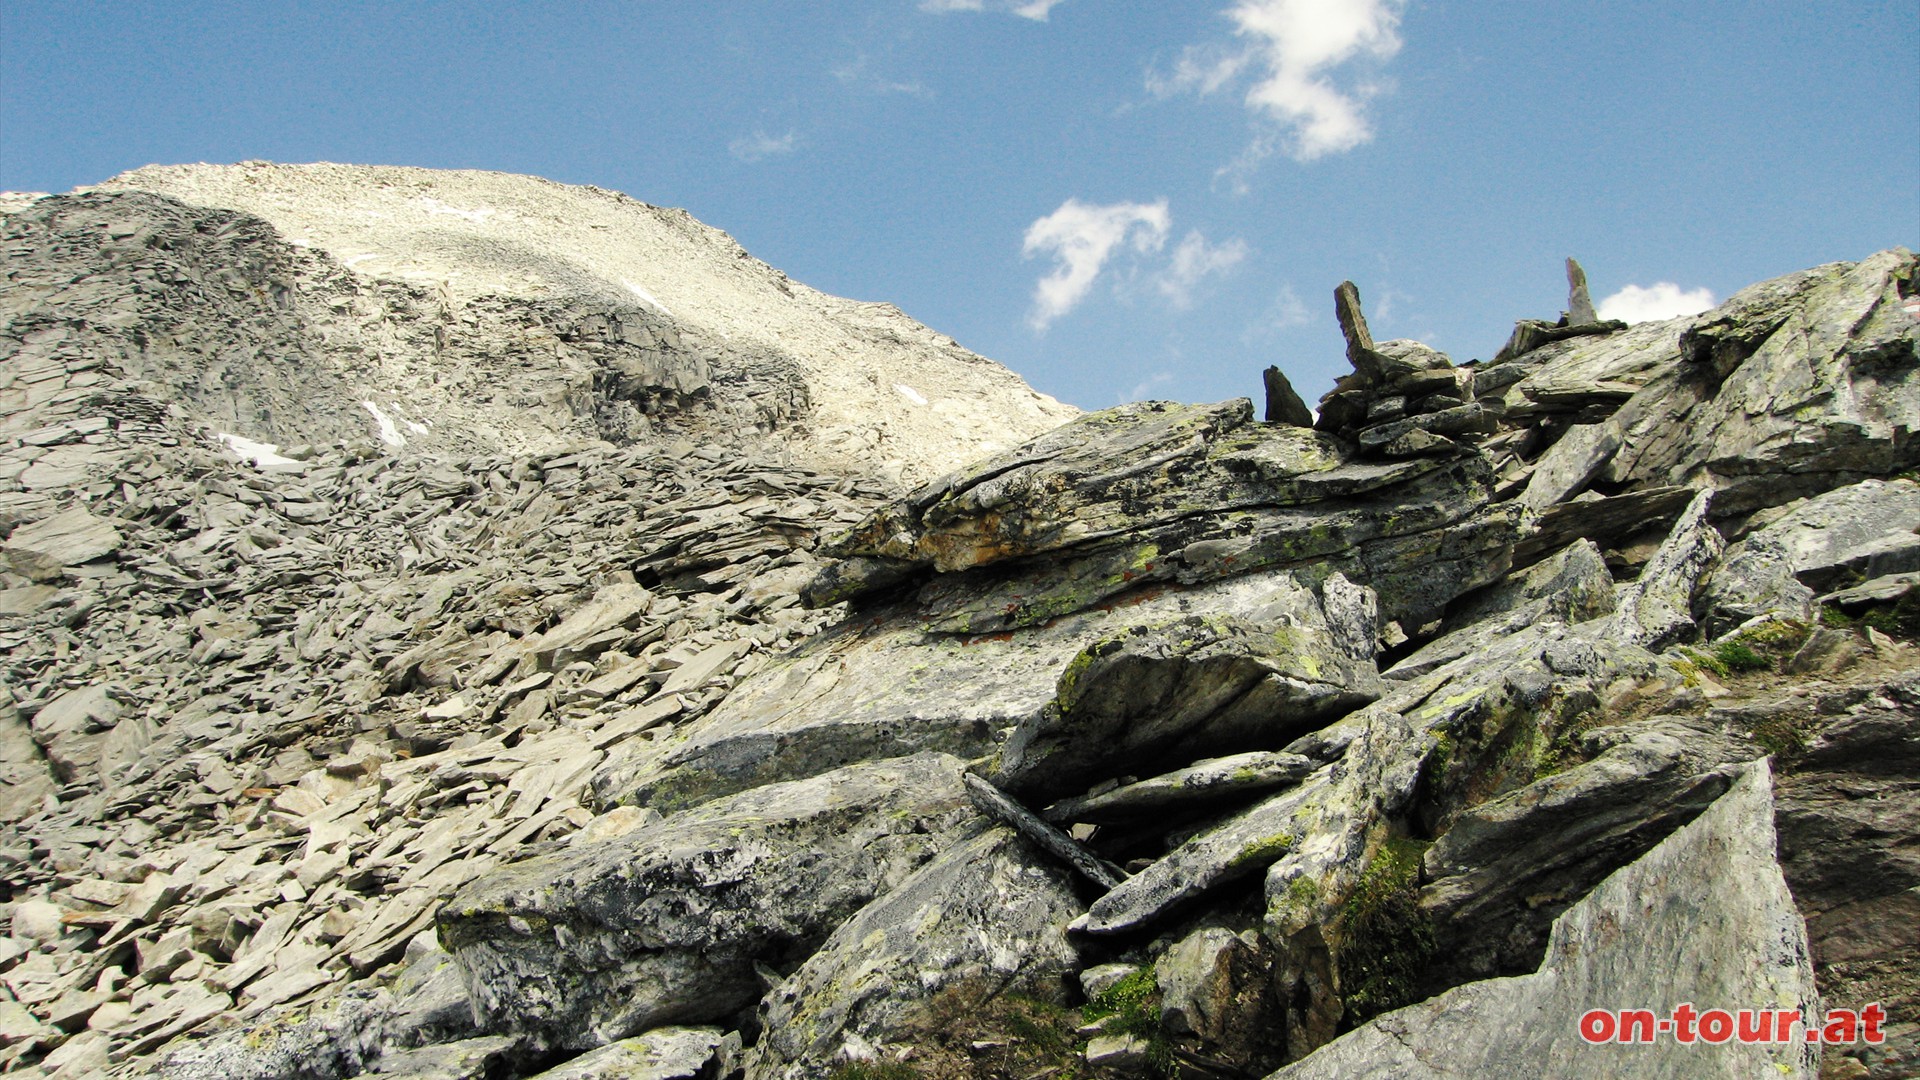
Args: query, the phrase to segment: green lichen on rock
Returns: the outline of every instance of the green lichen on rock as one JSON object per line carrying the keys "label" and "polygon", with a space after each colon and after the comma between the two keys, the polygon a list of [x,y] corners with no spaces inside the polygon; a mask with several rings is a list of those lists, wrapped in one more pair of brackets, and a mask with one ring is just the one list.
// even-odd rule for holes
{"label": "green lichen on rock", "polygon": [[1271,864],[1292,849],[1296,842],[1295,835],[1284,832],[1254,842],[1240,851],[1233,861],[1234,866],[1260,865],[1264,866]]}

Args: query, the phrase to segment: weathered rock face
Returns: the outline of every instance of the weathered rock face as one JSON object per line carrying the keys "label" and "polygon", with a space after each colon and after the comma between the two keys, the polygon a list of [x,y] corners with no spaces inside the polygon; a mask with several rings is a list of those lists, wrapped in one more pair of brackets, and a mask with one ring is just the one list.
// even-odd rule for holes
{"label": "weathered rock face", "polygon": [[[760,783],[802,778],[856,760],[923,749],[973,756],[988,754],[1016,729],[1042,741],[1061,728],[1061,682],[1077,656],[1104,640],[1203,617],[1233,619],[1282,631],[1291,611],[1322,622],[1320,602],[1289,579],[1241,578],[1191,589],[1160,592],[1111,609],[1077,613],[1020,633],[971,637],[927,632],[907,618],[852,621],[822,635],[737,689],[711,716],[664,741],[617,754],[593,781],[602,802],[626,802],[675,809]],[[1260,744],[1274,741],[1277,733],[1222,730],[1223,735]],[[1189,727],[1204,726],[1205,715],[1188,716]],[[1339,692],[1326,683],[1313,683],[1325,695]]]}
{"label": "weathered rock face", "polygon": [[940,573],[921,594],[929,629],[978,634],[1034,625],[1158,583],[1189,584],[1251,572],[1307,565],[1335,570],[1377,592],[1381,618],[1417,627],[1438,616],[1448,599],[1496,579],[1507,567],[1518,516],[1505,510],[1484,513],[1489,478],[1477,456],[1456,454],[1382,464],[1360,462],[1341,441],[1304,428],[1253,425],[1250,402],[1240,399],[1206,407],[1147,402],[1085,417],[1029,445],[932,484],[862,522],[828,550],[854,569],[829,569],[805,593],[811,602],[828,603],[893,587],[926,569]]}
{"label": "weathered rock face", "polygon": [[1584,895],[1609,868],[1628,861],[1719,797],[1742,766],[1762,753],[1761,749],[1713,724],[1682,717],[1661,717],[1586,732],[1569,750],[1586,761],[1465,810],[1425,855],[1420,906],[1435,922],[1436,947],[1453,982],[1529,970],[1536,961],[1547,924],[1571,897]]}
{"label": "weathered rock face", "polygon": [[1623,405],[1616,418],[1623,442],[1602,475],[1611,484],[1712,483],[1720,487],[1720,514],[1770,505],[1872,476],[1889,476],[1919,464],[1920,392],[1915,385],[1920,324],[1902,305],[1917,289],[1914,255],[1895,249],[1856,264],[1835,264],[1745,290],[1720,307],[1697,318],[1681,336],[1682,363],[1662,373]]}
{"label": "weathered rock face", "polygon": [[1818,1015],[1818,1000],[1801,917],[1775,862],[1770,770],[1760,763],[1750,766],[1710,810],[1601,884],[1555,922],[1546,961],[1535,974],[1475,983],[1372,1021],[1273,1076],[1279,1078],[1575,1075],[1598,1068],[1648,1077],[1816,1076],[1819,1049],[1796,1040],[1778,1045],[1725,1045],[1708,1053],[1667,1038],[1644,1045],[1593,1046],[1582,1040],[1577,1021],[1589,1009],[1645,1008],[1662,1017],[1684,1002],[1707,1008],[1774,1007]]}
{"label": "weathered rock face", "polygon": [[[1812,729],[1803,750],[1789,753],[1778,786],[1777,824],[1781,869],[1805,918],[1814,966],[1827,1006],[1856,1009],[1878,1002],[1889,1016],[1886,1043],[1828,1049],[1828,1056],[1854,1059],[1872,1076],[1896,1076],[1920,1066],[1920,1024],[1911,1019],[1920,1003],[1920,952],[1916,952],[1915,926],[1920,926],[1920,858],[1907,840],[1920,831],[1920,676],[1910,673],[1893,684],[1860,692],[1833,694],[1783,718]],[[1821,718],[1808,723],[1807,712]]]}
{"label": "weathered rock face", "polygon": [[1063,670],[1053,703],[1016,727],[1004,746],[996,773],[1003,785],[1055,796],[1151,761],[1192,760],[1216,753],[1255,747],[1277,748],[1380,695],[1380,683],[1373,669],[1371,643],[1358,658],[1343,651],[1318,599],[1281,576],[1267,602],[1244,618],[1190,615],[1168,623],[1138,623],[1083,648]]}
{"label": "weathered rock face", "polygon": [[811,779],[762,787],[699,807],[612,840],[574,848],[497,872],[457,894],[438,915],[441,938],[465,970],[476,1010],[487,1024],[536,1033],[557,1046],[594,1047],[668,1023],[724,1020],[753,1003],[762,990],[755,965],[790,965],[812,953],[839,924],[935,855],[973,815],[959,786],[960,761],[938,754],[852,766]]}
{"label": "weathered rock face", "polygon": [[821,1077],[835,1060],[857,1059],[908,1047],[936,1032],[940,1022],[929,1001],[961,989],[988,997],[1012,993],[1059,1001],[1080,961],[1064,929],[1082,906],[1061,868],[1044,864],[1012,831],[997,827],[957,844],[842,925],[807,962],[763,998],[760,1019],[763,1037],[747,1061],[749,1077]]}

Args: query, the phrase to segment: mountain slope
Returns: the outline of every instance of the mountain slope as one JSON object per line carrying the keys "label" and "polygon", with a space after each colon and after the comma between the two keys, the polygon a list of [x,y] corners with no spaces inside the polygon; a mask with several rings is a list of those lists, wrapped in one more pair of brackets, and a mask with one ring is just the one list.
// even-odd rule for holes
{"label": "mountain slope", "polygon": [[552,450],[568,437],[632,437],[649,427],[632,416],[593,419],[582,393],[632,400],[650,417],[696,399],[762,428],[803,424],[802,448],[817,460],[837,457],[894,479],[922,480],[1028,438],[1076,415],[1076,411],[1030,389],[1017,376],[909,319],[892,306],[831,297],[788,279],[685,211],[654,207],[614,192],[501,173],[365,166],[248,164],[152,166],[120,175],[93,190],[156,192],[192,205],[240,211],[266,220],[288,243],[327,254],[347,277],[312,272],[323,313],[313,319],[337,354],[359,358],[355,377],[373,400],[459,442],[510,451]]}

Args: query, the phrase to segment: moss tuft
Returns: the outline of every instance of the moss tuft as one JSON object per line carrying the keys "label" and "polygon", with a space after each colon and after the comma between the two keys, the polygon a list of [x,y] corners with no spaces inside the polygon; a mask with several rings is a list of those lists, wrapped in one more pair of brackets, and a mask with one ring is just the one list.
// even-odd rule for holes
{"label": "moss tuft", "polygon": [[1891,604],[1879,605],[1869,611],[1859,620],[1865,625],[1888,635],[1909,640],[1920,640],[1920,590],[1912,590]]}
{"label": "moss tuft", "polygon": [[1105,1027],[1107,1033],[1133,1036],[1147,1041],[1147,1063],[1150,1074],[1159,1077],[1172,1077],[1176,1071],[1171,1042],[1159,1023],[1160,993],[1153,970],[1149,967],[1136,971],[1095,996],[1081,1012],[1087,1022],[1112,1017]]}
{"label": "moss tuft", "polygon": [[1775,651],[1790,651],[1798,648],[1805,640],[1811,629],[1805,623],[1795,620],[1775,618],[1736,634],[1735,640],[1747,645]]}
{"label": "moss tuft", "polygon": [[1730,673],[1729,669],[1718,657],[1690,647],[1684,647],[1680,650],[1696,667],[1695,673],[1696,677],[1689,685],[1697,685],[1697,672],[1701,670],[1707,671],[1723,679],[1728,677]]}
{"label": "moss tuft", "polygon": [[1421,860],[1429,842],[1394,837],[1381,844],[1340,913],[1343,942],[1338,958],[1338,970],[1347,1023],[1355,1026],[1379,1014],[1417,1001],[1421,978],[1437,946],[1431,918],[1418,908],[1417,893]]}
{"label": "moss tuft", "polygon": [[837,1067],[828,1074],[830,1080],[917,1080],[920,1074],[911,1066],[903,1062],[873,1062],[855,1061]]}
{"label": "moss tuft", "polygon": [[1716,647],[1713,656],[1723,670],[1730,673],[1740,673],[1766,670],[1770,670],[1773,665],[1770,659],[1757,653],[1745,642],[1737,640],[1723,642]]}
{"label": "moss tuft", "polygon": [[1127,976],[1094,997],[1082,1011],[1083,1018],[1089,1022],[1108,1017],[1117,1018],[1106,1026],[1109,1032],[1147,1037],[1158,1034],[1159,989],[1152,968],[1142,968]]}
{"label": "moss tuft", "polygon": [[1231,865],[1236,868],[1258,865],[1267,865],[1273,863],[1292,849],[1295,843],[1295,837],[1290,833],[1280,833],[1256,841],[1243,850],[1233,858]]}

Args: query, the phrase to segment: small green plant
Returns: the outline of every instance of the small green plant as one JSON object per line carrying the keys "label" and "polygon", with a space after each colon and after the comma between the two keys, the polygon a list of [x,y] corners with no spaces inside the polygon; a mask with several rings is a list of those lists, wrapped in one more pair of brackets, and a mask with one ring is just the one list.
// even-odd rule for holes
{"label": "small green plant", "polygon": [[1680,651],[1700,670],[1707,671],[1722,679],[1729,677],[1731,670],[1718,656],[1689,647],[1683,647]]}
{"label": "small green plant", "polygon": [[1858,629],[1868,627],[1890,636],[1911,640],[1920,640],[1920,589],[1908,593],[1894,602],[1878,604],[1866,610],[1857,617],[1849,615],[1835,604],[1822,605],[1819,616],[1822,625],[1834,629]]}
{"label": "small green plant", "polygon": [[1072,1053],[1073,1049],[1069,1026],[1063,1023],[1064,1009],[1049,1002],[1023,997],[1012,997],[1004,1022],[1006,1031],[1020,1040],[1038,1054],[1062,1058]]}
{"label": "small green plant", "polygon": [[829,1080],[917,1080],[919,1073],[907,1063],[892,1061],[855,1061],[838,1066],[829,1073]]}
{"label": "small green plant", "polygon": [[1400,837],[1383,841],[1342,910],[1341,919],[1344,941],[1337,959],[1347,1022],[1357,1026],[1371,1017],[1417,1000],[1420,980],[1437,947],[1432,919],[1419,909],[1417,898],[1419,869],[1429,843]]}
{"label": "small green plant", "polygon": [[1141,968],[1097,994],[1082,1011],[1083,1017],[1089,1022],[1108,1017],[1115,1017],[1107,1026],[1109,1032],[1149,1037],[1159,1032],[1158,1014],[1159,990],[1152,968]]}
{"label": "small green plant", "polygon": [[1723,670],[1728,673],[1741,673],[1772,669],[1772,661],[1756,652],[1745,642],[1738,640],[1731,640],[1720,643],[1715,649],[1713,656]]}
{"label": "small green plant", "polygon": [[1756,626],[1742,631],[1736,635],[1736,640],[1748,645],[1778,652],[1796,649],[1802,644],[1808,635],[1810,628],[1802,621],[1786,619],[1771,619]]}
{"label": "small green plant", "polygon": [[1566,770],[1573,762],[1574,751],[1570,741],[1563,736],[1555,739],[1541,756],[1537,764],[1534,778],[1537,780],[1556,775]]}
{"label": "small green plant", "polygon": [[1147,1062],[1150,1074],[1161,1077],[1172,1077],[1175,1067],[1171,1043],[1162,1029],[1159,1020],[1160,992],[1152,969],[1148,967],[1136,971],[1096,995],[1081,1012],[1087,1022],[1112,1017],[1104,1027],[1108,1033],[1134,1036],[1147,1042]]}
{"label": "small green plant", "polygon": [[1749,736],[1775,759],[1776,764],[1786,764],[1803,752],[1807,744],[1807,737],[1793,717],[1779,716],[1762,720],[1749,727]]}
{"label": "small green plant", "polygon": [[1866,625],[1888,635],[1910,640],[1920,640],[1920,589],[1909,592],[1890,605],[1877,606],[1865,614],[1860,621]]}

